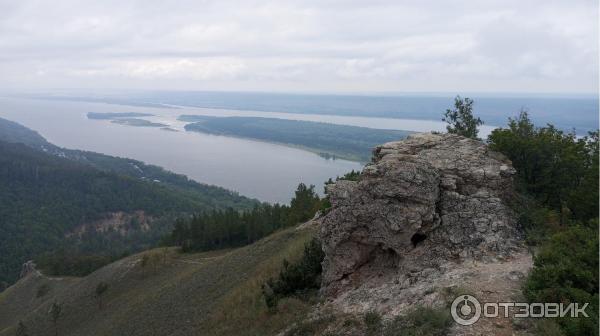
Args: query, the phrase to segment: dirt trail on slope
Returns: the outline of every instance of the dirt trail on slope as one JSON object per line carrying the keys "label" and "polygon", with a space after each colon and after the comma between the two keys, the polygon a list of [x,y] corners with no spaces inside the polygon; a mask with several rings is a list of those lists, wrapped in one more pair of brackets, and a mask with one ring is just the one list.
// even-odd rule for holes
{"label": "dirt trail on slope", "polygon": [[[481,304],[488,302],[523,302],[522,285],[533,264],[532,257],[527,251],[516,255],[510,260],[496,263],[474,264],[466,269],[471,269],[471,276],[467,278],[461,286],[478,299]],[[456,324],[451,328],[451,334],[461,336],[496,335],[500,336],[523,335],[529,335],[527,328],[532,319],[515,319],[511,317],[505,318],[503,312],[503,308],[500,308],[500,318],[486,318],[482,316],[477,322],[470,326],[463,326]]]}

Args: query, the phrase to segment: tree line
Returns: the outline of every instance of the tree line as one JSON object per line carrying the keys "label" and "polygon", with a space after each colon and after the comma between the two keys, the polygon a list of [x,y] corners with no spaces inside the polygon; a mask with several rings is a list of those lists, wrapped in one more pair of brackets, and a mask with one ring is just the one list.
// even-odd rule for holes
{"label": "tree line", "polygon": [[258,205],[251,210],[242,212],[231,209],[199,213],[187,219],[180,218],[175,221],[173,231],[163,239],[163,244],[179,246],[184,252],[209,250],[241,246],[250,244],[262,238],[279,229],[295,225],[311,219],[318,210],[322,207],[324,200],[319,197],[315,190],[313,185],[308,186],[300,182],[289,205],[271,204],[266,203]]}

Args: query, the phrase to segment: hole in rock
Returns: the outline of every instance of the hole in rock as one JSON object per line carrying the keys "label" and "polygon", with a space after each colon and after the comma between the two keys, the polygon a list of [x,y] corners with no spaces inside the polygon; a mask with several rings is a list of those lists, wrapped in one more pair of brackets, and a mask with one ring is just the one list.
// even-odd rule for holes
{"label": "hole in rock", "polygon": [[426,239],[428,237],[424,234],[420,233],[416,233],[411,237],[411,241],[413,245],[413,247],[415,247]]}

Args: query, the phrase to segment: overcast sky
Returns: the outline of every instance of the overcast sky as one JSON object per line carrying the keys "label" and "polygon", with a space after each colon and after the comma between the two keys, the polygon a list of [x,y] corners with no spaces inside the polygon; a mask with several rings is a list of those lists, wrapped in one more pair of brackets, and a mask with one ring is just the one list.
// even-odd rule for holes
{"label": "overcast sky", "polygon": [[68,0],[0,0],[0,89],[42,88],[120,88],[313,92],[538,92],[593,93],[598,91],[598,0],[534,0],[408,1],[400,0],[228,1],[106,0],[98,1]]}

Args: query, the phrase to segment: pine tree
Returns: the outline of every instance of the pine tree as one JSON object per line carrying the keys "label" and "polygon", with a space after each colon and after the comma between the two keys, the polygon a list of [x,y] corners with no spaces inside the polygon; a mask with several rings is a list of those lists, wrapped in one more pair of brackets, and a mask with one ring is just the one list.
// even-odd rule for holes
{"label": "pine tree", "polygon": [[478,126],[482,125],[483,121],[479,118],[475,118],[473,115],[473,100],[469,98],[462,99],[460,96],[456,96],[454,104],[455,105],[454,109],[447,109],[442,120],[448,123],[447,128],[446,126],[448,132],[464,136],[469,138],[476,139],[478,134]]}

